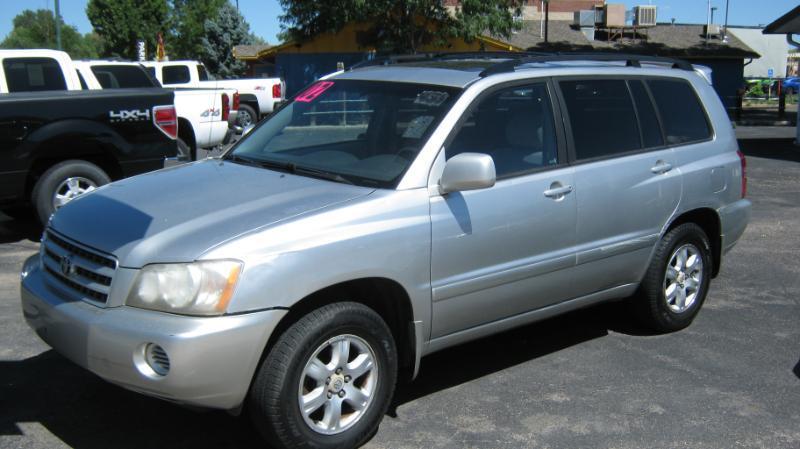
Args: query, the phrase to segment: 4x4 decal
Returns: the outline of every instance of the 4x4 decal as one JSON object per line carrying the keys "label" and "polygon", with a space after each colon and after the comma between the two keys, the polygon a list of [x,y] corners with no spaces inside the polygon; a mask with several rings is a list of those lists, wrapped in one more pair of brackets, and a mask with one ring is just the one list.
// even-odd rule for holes
{"label": "4x4 decal", "polygon": [[109,111],[109,118],[111,123],[121,122],[128,121],[150,121],[150,111],[146,109],[143,110],[131,110]]}

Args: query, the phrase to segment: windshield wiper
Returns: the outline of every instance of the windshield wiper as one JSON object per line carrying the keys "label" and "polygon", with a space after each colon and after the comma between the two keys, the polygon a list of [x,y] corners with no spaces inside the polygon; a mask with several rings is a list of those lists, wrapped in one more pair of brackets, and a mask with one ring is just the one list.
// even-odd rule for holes
{"label": "windshield wiper", "polygon": [[355,183],[339,174],[318,169],[307,167],[302,166],[298,167],[299,166],[293,165],[292,172],[296,174],[305,174],[310,176],[332,181],[337,182],[353,185]]}
{"label": "windshield wiper", "polygon": [[302,166],[297,166],[296,163],[248,158],[234,154],[224,159],[231,161],[259,167],[276,169],[294,174],[299,174],[322,179],[353,185],[354,182],[338,174],[319,169]]}

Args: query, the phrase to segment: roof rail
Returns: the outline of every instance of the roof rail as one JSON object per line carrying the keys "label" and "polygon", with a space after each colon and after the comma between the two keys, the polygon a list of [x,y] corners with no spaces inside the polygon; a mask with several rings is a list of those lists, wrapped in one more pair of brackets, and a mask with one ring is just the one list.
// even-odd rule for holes
{"label": "roof rail", "polygon": [[646,62],[668,64],[673,68],[689,71],[694,70],[691,64],[682,60],[664,57],[617,53],[562,53],[540,54],[520,58],[516,58],[493,65],[487,68],[480,73],[481,78],[491,75],[500,73],[513,72],[516,67],[524,64],[553,62],[562,61],[610,61],[625,62],[626,66],[635,67],[641,67],[641,62]]}
{"label": "roof rail", "polygon": [[455,52],[433,53],[425,53],[401,55],[393,55],[378,57],[371,60],[367,60],[356,63],[346,69],[347,71],[364,67],[428,61],[456,60],[465,59],[517,59],[536,56],[545,56],[550,53],[534,52],[483,51],[476,52]]}

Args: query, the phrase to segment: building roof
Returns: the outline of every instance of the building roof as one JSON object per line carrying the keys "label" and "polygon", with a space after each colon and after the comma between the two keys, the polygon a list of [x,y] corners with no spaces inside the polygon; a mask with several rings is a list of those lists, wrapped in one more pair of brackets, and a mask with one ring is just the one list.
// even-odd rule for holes
{"label": "building roof", "polygon": [[765,27],[763,33],[766,34],[791,34],[800,33],[800,6],[798,6],[793,9]]}
{"label": "building roof", "polygon": [[516,47],[531,51],[617,51],[683,58],[757,58],[761,56],[735,36],[728,34],[728,43],[724,43],[717,37],[706,42],[703,32],[704,25],[682,24],[661,24],[638,32],[637,39],[632,39],[632,29],[628,29],[625,39],[607,41],[607,30],[595,30],[595,40],[590,41],[580,30],[567,21],[550,21],[548,29],[548,44],[543,41],[540,22],[525,21],[522,29],[505,40]]}
{"label": "building roof", "polygon": [[233,54],[234,58],[241,59],[253,59],[258,58],[259,54],[264,53],[275,46],[266,44],[264,45],[238,45],[234,46],[233,50]]}

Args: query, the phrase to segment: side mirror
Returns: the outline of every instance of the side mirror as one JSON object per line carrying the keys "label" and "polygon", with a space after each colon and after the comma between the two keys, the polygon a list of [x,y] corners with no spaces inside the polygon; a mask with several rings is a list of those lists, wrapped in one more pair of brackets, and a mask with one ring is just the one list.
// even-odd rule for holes
{"label": "side mirror", "polygon": [[492,157],[486,154],[478,153],[462,153],[453,157],[446,162],[439,184],[440,193],[444,194],[452,192],[482,189],[491,187],[495,184],[496,178],[495,166]]}

